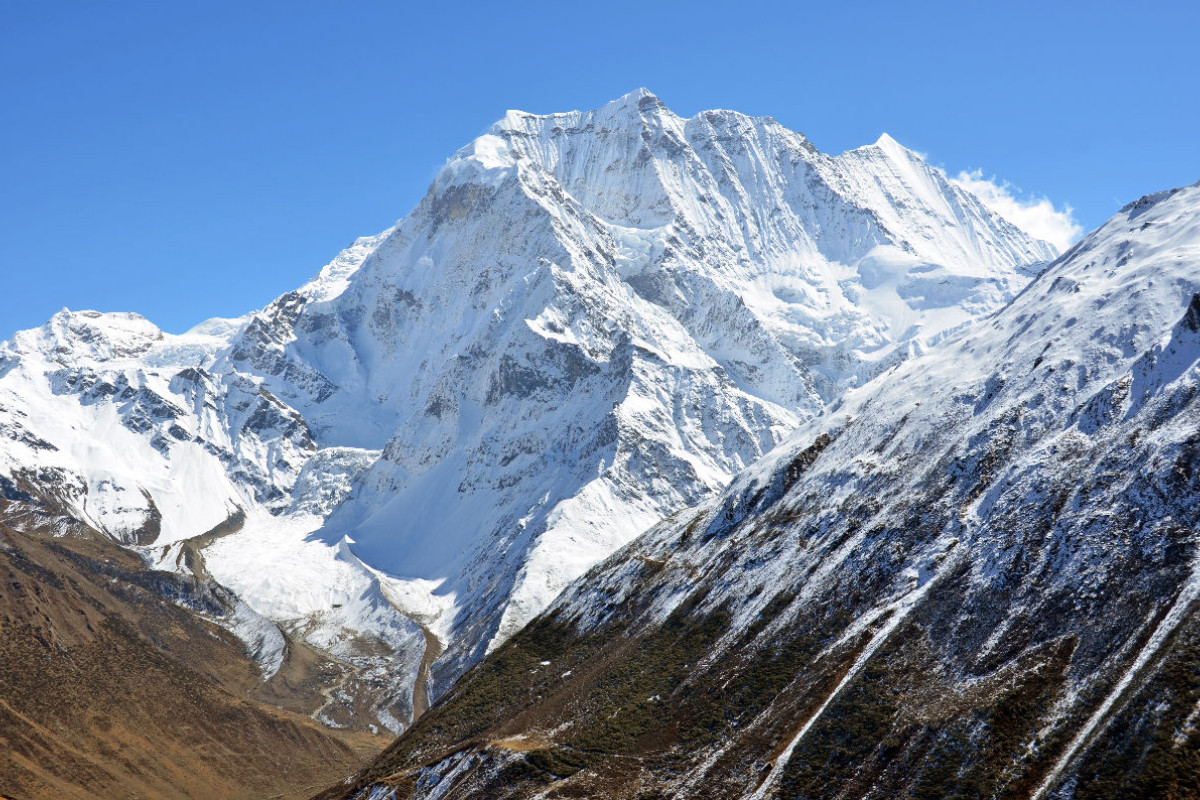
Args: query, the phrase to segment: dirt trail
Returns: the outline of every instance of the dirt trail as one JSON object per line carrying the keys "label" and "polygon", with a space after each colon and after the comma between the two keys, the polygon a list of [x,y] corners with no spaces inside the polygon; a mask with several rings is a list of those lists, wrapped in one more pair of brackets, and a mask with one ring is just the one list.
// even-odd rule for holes
{"label": "dirt trail", "polygon": [[488,741],[488,746],[497,747],[514,752],[526,752],[553,747],[554,741],[537,736],[520,736],[508,738]]}
{"label": "dirt trail", "polygon": [[321,651],[342,667],[342,672],[338,679],[331,685],[320,689],[320,693],[325,701],[308,716],[312,719],[322,724],[328,724],[321,719],[321,714],[333,703],[337,700],[336,694],[344,689],[345,685],[355,674],[355,669],[353,665],[335,657],[325,651]]}
{"label": "dirt trail", "polygon": [[414,685],[413,700],[413,723],[428,710],[430,703],[428,688],[428,679],[432,663],[443,654],[444,648],[436,637],[423,625],[416,623],[421,628],[425,641],[425,647]]}

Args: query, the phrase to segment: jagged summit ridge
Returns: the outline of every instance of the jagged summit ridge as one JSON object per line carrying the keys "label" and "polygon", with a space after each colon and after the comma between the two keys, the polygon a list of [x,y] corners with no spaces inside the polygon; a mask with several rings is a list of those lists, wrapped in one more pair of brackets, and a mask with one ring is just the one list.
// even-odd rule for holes
{"label": "jagged summit ridge", "polygon": [[[182,543],[243,512],[244,526],[206,548],[208,571],[287,627],[330,639],[330,626],[401,629],[400,612],[448,646],[431,673],[433,693],[544,607],[569,580],[664,516],[705,499],[843,393],[1011,299],[1053,250],[1000,218],[910,151],[877,145],[830,157],[771,119],[718,110],[680,119],[648,92],[636,92],[593,111],[541,116],[512,112],[449,160],[415,210],[386,232],[359,240],[305,285],[248,316],[159,341],[132,321],[105,325],[123,343],[105,352],[64,352],[58,362],[20,335],[6,346],[0,414],[12,491],[36,484],[66,510],[119,538],[142,543],[166,567],[175,563]],[[320,606],[357,592],[375,600],[321,617]],[[105,466],[120,448],[136,457]]]}

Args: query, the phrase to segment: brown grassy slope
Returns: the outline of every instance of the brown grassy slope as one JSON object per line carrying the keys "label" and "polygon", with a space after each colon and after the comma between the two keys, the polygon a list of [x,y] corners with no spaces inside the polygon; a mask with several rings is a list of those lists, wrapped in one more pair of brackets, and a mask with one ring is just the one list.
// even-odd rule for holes
{"label": "brown grassy slope", "polygon": [[[256,668],[230,634],[164,599],[176,577],[147,571],[136,557],[97,535],[55,539],[19,533],[0,525],[0,796],[15,798],[177,798],[302,797],[349,774],[380,747],[382,740],[362,734],[331,731],[301,715],[247,698],[265,693]],[[311,704],[304,697],[293,697],[293,708]],[[286,665],[295,680],[304,670]]]}

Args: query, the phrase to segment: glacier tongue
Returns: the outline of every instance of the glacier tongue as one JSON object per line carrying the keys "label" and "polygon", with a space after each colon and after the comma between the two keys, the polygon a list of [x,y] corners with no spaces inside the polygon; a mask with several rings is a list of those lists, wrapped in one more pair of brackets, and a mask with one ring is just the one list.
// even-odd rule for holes
{"label": "glacier tongue", "polygon": [[[432,694],[546,606],[568,581],[663,517],[701,501],[843,393],[1010,300],[1054,249],[1017,229],[892,138],[836,156],[822,155],[802,136],[769,119],[713,110],[683,120],[643,89],[592,111],[540,116],[513,111],[449,160],[413,213],[386,232],[358,240],[306,285],[242,319],[207,323],[182,336],[165,335],[139,316],[63,311],[38,331],[23,332],[0,348],[0,491],[35,505],[40,501],[130,544],[159,549],[208,533],[236,513],[245,513],[243,529],[209,546],[208,570],[277,622],[327,646],[355,626],[397,648],[423,646],[407,615],[446,648],[430,674]],[[415,681],[416,659],[409,658],[403,681]]]}

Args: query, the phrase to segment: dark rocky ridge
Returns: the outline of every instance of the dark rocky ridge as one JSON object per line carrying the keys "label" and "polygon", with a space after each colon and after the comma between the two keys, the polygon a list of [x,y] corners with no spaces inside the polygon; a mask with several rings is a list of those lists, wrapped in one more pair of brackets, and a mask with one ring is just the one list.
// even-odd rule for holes
{"label": "dark rocky ridge", "polygon": [[1048,798],[1195,797],[1200,790],[1200,549],[1200,337],[1192,321],[1200,277],[1200,190],[1200,185],[1133,204],[1057,262],[1010,306],[925,357],[903,366],[856,394],[738,479],[720,500],[668,520],[573,584],[551,609],[478,666],[352,785],[333,788],[320,797],[423,798]]}

